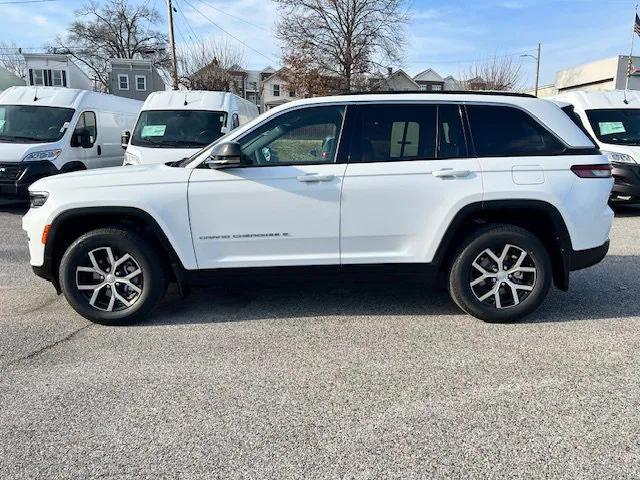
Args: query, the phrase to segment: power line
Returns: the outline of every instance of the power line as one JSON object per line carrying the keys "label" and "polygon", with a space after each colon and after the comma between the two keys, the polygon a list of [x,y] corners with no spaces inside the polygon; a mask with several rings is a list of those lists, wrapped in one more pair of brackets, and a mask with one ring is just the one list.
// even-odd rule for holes
{"label": "power line", "polygon": [[[198,43],[202,43],[201,40],[198,35],[192,27],[186,16],[183,11],[180,7],[176,1],[175,5],[178,11],[182,17],[189,30],[190,30],[193,35],[194,36],[188,35],[191,40],[195,42],[197,40]],[[195,36],[195,41],[194,39]]]}
{"label": "power line", "polygon": [[403,63],[418,64],[452,64],[471,63],[480,62],[493,59],[506,58],[517,56],[528,53],[537,51],[534,49],[529,49],[508,54],[498,55],[489,55],[485,57],[481,58],[462,60],[447,60],[441,61],[433,59],[429,60],[424,60],[406,61]]}
{"label": "power line", "polygon": [[271,32],[270,30],[260,25],[254,23],[244,18],[234,15],[223,10],[209,3],[203,2],[205,1],[200,0],[200,2],[208,7],[217,11],[232,18],[236,19],[250,25],[267,32]]}
{"label": "power line", "polygon": [[246,43],[240,39],[224,29],[201,11],[187,0],[184,0],[186,4],[198,13],[204,18],[223,32],[243,45],[247,48],[253,51],[268,60],[272,62],[276,61],[276,60],[250,46]]}

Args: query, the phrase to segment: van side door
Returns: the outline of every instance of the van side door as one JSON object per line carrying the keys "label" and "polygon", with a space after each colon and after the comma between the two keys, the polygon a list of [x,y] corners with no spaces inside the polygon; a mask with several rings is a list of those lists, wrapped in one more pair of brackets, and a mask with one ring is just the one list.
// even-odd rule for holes
{"label": "van side door", "polygon": [[482,201],[483,187],[479,161],[469,153],[461,106],[454,103],[392,103],[354,107],[353,123],[350,128],[348,164],[344,179],[341,212],[341,264],[420,263],[431,262],[449,224],[463,205]]}

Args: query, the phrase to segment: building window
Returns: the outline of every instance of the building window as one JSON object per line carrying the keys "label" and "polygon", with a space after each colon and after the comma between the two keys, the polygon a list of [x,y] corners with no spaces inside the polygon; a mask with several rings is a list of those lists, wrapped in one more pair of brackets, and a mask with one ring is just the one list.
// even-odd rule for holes
{"label": "building window", "polygon": [[141,91],[145,91],[147,90],[146,81],[146,76],[142,75],[136,75],[136,90]]}
{"label": "building window", "polygon": [[279,97],[280,95],[280,85],[278,84],[274,84],[273,87],[273,96],[275,97]]}
{"label": "building window", "polygon": [[291,89],[290,91],[289,89],[289,97],[294,97],[296,96],[296,92],[295,89]]}
{"label": "building window", "polygon": [[118,75],[118,79],[119,89],[122,90],[129,90],[129,79],[128,75],[120,74]]}
{"label": "building window", "polygon": [[38,86],[44,86],[45,82],[44,71],[40,69],[41,70],[33,70],[33,85]]}
{"label": "building window", "polygon": [[434,84],[433,86],[432,84],[432,91],[442,91],[442,85],[438,84]]}
{"label": "building window", "polygon": [[419,88],[421,91],[425,91],[427,90],[427,86],[422,84],[420,86],[419,84]]}

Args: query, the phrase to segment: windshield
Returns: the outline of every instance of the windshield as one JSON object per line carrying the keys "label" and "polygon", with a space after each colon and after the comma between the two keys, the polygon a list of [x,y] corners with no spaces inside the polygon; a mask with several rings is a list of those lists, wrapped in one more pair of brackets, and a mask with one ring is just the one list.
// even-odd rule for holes
{"label": "windshield", "polygon": [[65,124],[71,121],[74,113],[73,109],[53,107],[18,105],[0,105],[0,143],[44,143],[53,142],[61,139],[65,131]]}
{"label": "windshield", "polygon": [[603,143],[625,145],[640,145],[640,109],[599,109],[597,110],[590,110],[586,112],[590,123],[598,139]]}
{"label": "windshield", "polygon": [[214,111],[179,110],[151,110],[141,112],[131,140],[132,145],[156,148],[203,148],[222,136],[222,129],[226,122],[226,112]]}

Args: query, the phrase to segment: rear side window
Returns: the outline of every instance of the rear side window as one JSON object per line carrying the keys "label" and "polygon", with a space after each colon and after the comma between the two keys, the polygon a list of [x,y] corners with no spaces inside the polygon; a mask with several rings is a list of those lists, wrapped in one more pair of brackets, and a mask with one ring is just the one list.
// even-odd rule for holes
{"label": "rear side window", "polygon": [[561,108],[573,122],[577,126],[581,129],[584,134],[596,145],[596,143],[592,136],[586,128],[579,115],[575,111],[573,105],[568,105]]}
{"label": "rear side window", "polygon": [[407,161],[466,156],[466,145],[458,105],[420,105],[397,104],[393,105],[360,106],[354,120],[352,139],[350,143],[350,162],[357,163]]}
{"label": "rear side window", "polygon": [[503,106],[473,105],[468,105],[467,109],[476,153],[479,157],[492,157],[554,155],[561,154],[565,149],[564,145],[553,135],[528,114],[516,108]]}

